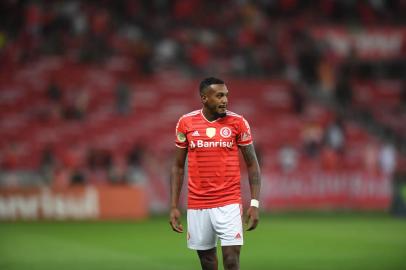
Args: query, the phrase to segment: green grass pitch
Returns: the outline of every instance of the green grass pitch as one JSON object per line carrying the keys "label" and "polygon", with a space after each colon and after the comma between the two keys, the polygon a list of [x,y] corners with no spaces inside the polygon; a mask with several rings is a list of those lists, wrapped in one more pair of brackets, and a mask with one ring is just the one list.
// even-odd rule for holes
{"label": "green grass pitch", "polygon": [[[137,222],[24,222],[0,223],[0,270],[46,269],[71,270],[137,269],[144,270],[164,269],[183,270],[200,269],[196,253],[186,248],[185,234],[176,234],[170,230],[166,217],[154,217],[147,221]],[[260,225],[256,231],[245,233],[245,242],[241,256],[241,269],[253,270],[272,269],[300,270],[304,269],[315,270],[355,269],[384,270],[406,269],[406,220],[393,218],[384,214],[298,214],[283,215],[263,215]]]}

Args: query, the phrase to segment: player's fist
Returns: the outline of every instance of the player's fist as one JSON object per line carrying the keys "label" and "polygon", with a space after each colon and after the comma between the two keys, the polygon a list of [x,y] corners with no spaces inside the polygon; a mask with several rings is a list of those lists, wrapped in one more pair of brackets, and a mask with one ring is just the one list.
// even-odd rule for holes
{"label": "player's fist", "polygon": [[169,219],[169,223],[174,231],[180,233],[184,232],[183,231],[183,227],[180,221],[181,214],[179,210],[180,209],[175,208],[171,208],[170,213]]}

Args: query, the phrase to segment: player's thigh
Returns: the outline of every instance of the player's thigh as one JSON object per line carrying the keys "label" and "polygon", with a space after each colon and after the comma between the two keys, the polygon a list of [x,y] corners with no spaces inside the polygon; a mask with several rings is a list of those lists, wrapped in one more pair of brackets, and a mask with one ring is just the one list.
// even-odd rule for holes
{"label": "player's thigh", "polygon": [[217,235],[221,241],[221,246],[239,246],[243,245],[243,237],[242,214],[242,209],[240,204],[231,204],[225,206],[211,209],[211,212],[210,212],[214,229]]}
{"label": "player's thigh", "polygon": [[206,250],[211,249],[216,246],[216,240],[217,240],[215,232],[211,223],[210,215],[207,209],[198,210],[194,209],[187,209],[187,226],[188,224],[187,233],[187,244],[190,249],[199,250]]}
{"label": "player's thigh", "polygon": [[197,250],[198,255],[201,262],[202,266],[203,269],[210,268],[210,266],[215,266],[216,268],[218,263],[217,258],[217,252],[216,247],[213,247],[213,248],[206,250]]}
{"label": "player's thigh", "polygon": [[222,250],[223,258],[232,257],[240,258],[239,257],[241,249],[241,246],[239,245],[235,245],[237,246],[222,246]]}

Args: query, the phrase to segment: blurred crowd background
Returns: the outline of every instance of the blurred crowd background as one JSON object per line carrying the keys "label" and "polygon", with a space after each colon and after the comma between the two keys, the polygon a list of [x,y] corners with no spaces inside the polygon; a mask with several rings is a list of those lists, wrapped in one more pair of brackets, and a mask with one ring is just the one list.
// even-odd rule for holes
{"label": "blurred crowd background", "polygon": [[164,208],[168,193],[168,176],[174,148],[174,131],[177,119],[183,114],[199,108],[198,83],[206,76],[223,77],[230,89],[230,110],[245,116],[251,125],[265,181],[279,181],[286,176],[300,177],[309,174],[326,176],[356,173],[373,177],[404,177],[406,142],[406,1],[348,0],[301,1],[297,0],[215,0],[74,1],[43,0],[33,1],[3,0],[0,4],[0,187],[33,186],[67,187],[79,184],[102,185],[142,185]]}

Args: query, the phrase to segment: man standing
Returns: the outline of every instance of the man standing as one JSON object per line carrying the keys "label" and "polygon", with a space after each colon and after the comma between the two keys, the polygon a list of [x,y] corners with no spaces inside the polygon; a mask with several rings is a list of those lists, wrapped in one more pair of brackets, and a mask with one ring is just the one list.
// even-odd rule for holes
{"label": "man standing", "polygon": [[180,118],[176,127],[176,151],[175,162],[171,170],[171,196],[170,225],[175,232],[183,233],[183,228],[180,222],[180,212],[178,208],[178,203],[183,181],[186,156],[188,160],[188,199],[187,222],[187,242],[190,249],[197,250],[201,265],[204,270],[218,270],[218,263],[216,251],[217,238],[221,239],[224,269],[229,270],[239,269],[239,260],[240,250],[243,243],[242,208],[241,203],[240,170],[238,148],[242,153],[247,167],[251,196],[251,202],[247,214],[248,231],[255,229],[259,221],[259,215],[260,171],[248,122],[241,116],[227,110],[228,100],[228,89],[222,80],[210,77],[203,80],[200,84],[200,95],[203,108],[184,115]]}

